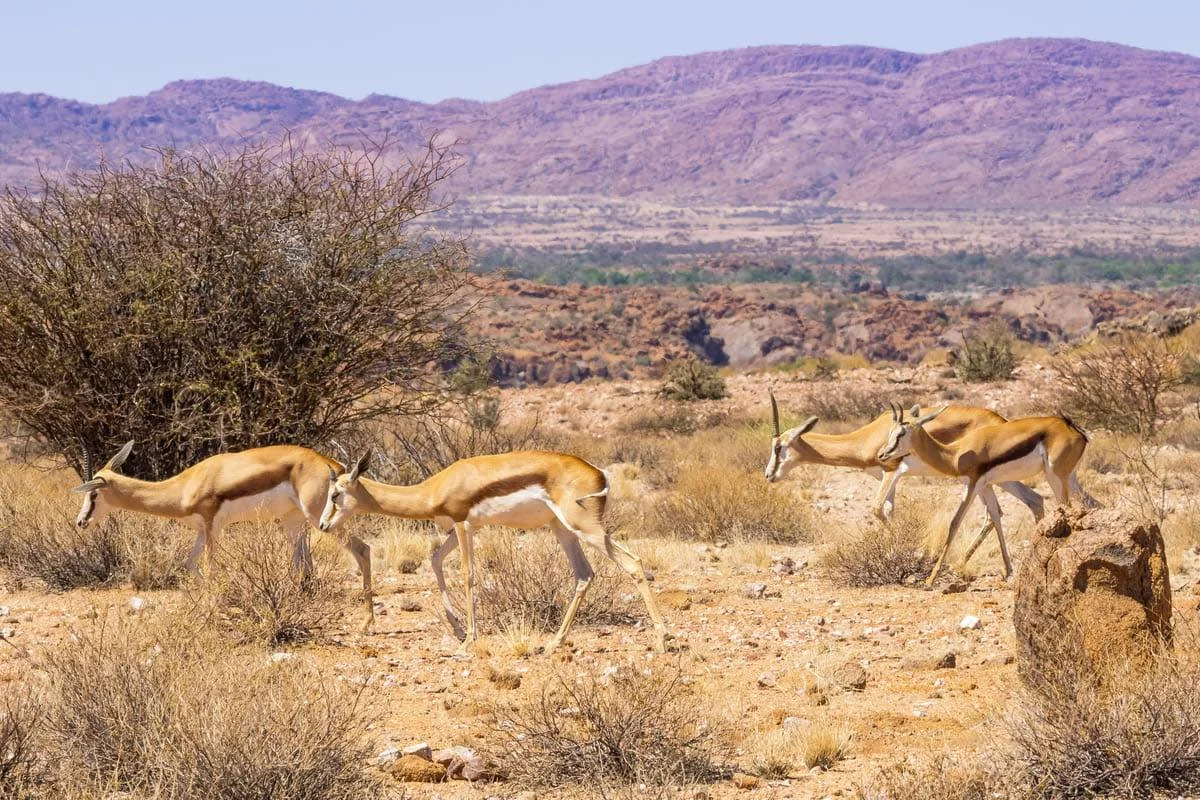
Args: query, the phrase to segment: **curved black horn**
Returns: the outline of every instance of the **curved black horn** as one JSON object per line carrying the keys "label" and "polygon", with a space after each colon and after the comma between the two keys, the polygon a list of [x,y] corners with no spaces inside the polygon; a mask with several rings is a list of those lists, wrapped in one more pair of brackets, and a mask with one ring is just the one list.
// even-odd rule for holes
{"label": "curved black horn", "polygon": [[82,459],[81,464],[83,472],[83,478],[85,483],[91,480],[93,476],[93,457],[83,437],[78,437],[78,442],[81,448]]}
{"label": "curved black horn", "polygon": [[773,437],[778,437],[781,433],[780,429],[779,412],[777,402],[772,390],[769,390],[772,418],[772,425]]}

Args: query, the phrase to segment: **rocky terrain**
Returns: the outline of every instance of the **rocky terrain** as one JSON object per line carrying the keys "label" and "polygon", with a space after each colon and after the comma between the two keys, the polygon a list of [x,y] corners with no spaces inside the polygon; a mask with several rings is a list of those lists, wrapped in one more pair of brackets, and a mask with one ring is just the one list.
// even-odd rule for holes
{"label": "rocky terrain", "polygon": [[1051,348],[1086,335],[1101,325],[1107,330],[1145,327],[1145,315],[1200,303],[1200,294],[1190,288],[1163,295],[1116,289],[1060,286],[922,299],[888,293],[883,286],[867,284],[852,292],[770,284],[700,287],[604,287],[552,286],[526,281],[500,281],[480,313],[480,332],[493,342],[492,374],[500,384],[512,386],[576,382],[592,377],[624,378],[657,374],[664,362],[692,351],[711,363],[745,369],[794,364],[806,357],[840,354],[911,365],[961,344],[965,335],[998,320],[1028,344]]}
{"label": "rocky terrain", "polygon": [[23,184],[38,172],[91,166],[101,157],[145,161],[155,157],[146,146],[237,146],[248,137],[278,137],[288,130],[299,139],[348,143],[389,138],[396,155],[436,137],[442,143],[458,142],[466,163],[454,180],[462,194],[555,195],[699,199],[739,204],[793,200],[849,205],[862,203],[945,208],[1014,207],[1097,204],[1196,204],[1200,189],[1200,58],[1080,40],[1032,39],[1003,41],[929,55],[860,47],[763,47],[665,58],[596,79],[538,88],[492,103],[452,100],[430,105],[375,94],[356,101],[316,92],[232,80],[180,81],[150,94],[96,106],[42,95],[0,94],[0,183]]}

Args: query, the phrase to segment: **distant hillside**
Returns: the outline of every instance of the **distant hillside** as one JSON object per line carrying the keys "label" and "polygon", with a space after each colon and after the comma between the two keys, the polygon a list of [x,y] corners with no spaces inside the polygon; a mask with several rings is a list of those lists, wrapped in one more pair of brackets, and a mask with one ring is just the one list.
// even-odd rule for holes
{"label": "distant hillside", "polygon": [[460,140],[468,165],[456,178],[458,191],[499,195],[574,194],[748,203],[799,200],[946,208],[1113,204],[1197,203],[1200,193],[1200,59],[1084,40],[1008,40],[927,56],[863,47],[764,47],[666,58],[596,79],[538,88],[492,103],[452,100],[432,105],[377,95],[355,102],[321,93],[229,80],[176,82],[148,95],[96,106],[40,95],[0,94],[0,182],[19,185],[35,176],[39,164],[51,171],[91,165],[100,157],[146,159],[145,145],[222,146],[284,131],[342,143],[387,136],[399,147],[415,147],[433,134]]}

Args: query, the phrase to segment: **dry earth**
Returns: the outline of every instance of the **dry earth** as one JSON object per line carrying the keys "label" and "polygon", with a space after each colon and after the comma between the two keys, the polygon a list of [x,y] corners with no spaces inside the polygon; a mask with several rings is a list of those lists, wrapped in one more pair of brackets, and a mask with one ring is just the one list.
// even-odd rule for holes
{"label": "dry earth", "polygon": [[[655,583],[674,638],[672,652],[660,656],[649,651],[649,632],[633,627],[578,627],[563,650],[552,656],[513,657],[497,637],[486,638],[469,658],[456,657],[427,562],[414,574],[398,574],[380,563],[378,625],[370,635],[353,632],[357,617],[350,615],[330,642],[300,647],[295,653],[331,681],[368,681],[367,695],[381,716],[368,732],[376,752],[425,740],[437,747],[460,743],[486,749],[489,702],[534,696],[551,676],[598,675],[613,667],[682,668],[710,714],[733,735],[733,761],[744,770],[751,765],[755,733],[793,725],[844,724],[852,734],[852,753],[826,773],[810,774],[799,768],[789,777],[746,792],[725,781],[705,789],[711,797],[847,797],[880,766],[914,754],[988,747],[988,722],[1001,713],[1016,679],[1011,613],[1014,591],[1000,579],[996,546],[990,543],[977,557],[978,574],[953,593],[907,586],[850,590],[823,577],[817,565],[820,552],[838,532],[875,526],[866,509],[876,484],[864,474],[808,466],[794,473],[787,486],[817,512],[827,539],[798,547],[732,542],[713,545],[629,537],[656,570]],[[0,593],[12,639],[0,648],[0,691],[15,691],[35,677],[40,659],[77,630],[93,624],[94,612],[129,614],[133,588],[51,594],[31,588]],[[591,382],[587,384],[503,392],[506,413],[514,419],[536,412],[545,427],[578,435],[606,436],[622,418],[655,404],[649,382]],[[785,411],[800,416],[811,385],[792,376],[771,373],[731,377],[729,399],[694,405],[697,415],[717,410],[739,415],[763,416],[766,387],[773,386]],[[1052,386],[1038,365],[1023,365],[1018,381],[969,388],[967,399],[1011,411],[1050,401]],[[843,382],[895,387],[896,392],[933,397],[952,388],[930,371],[904,373],[856,371]],[[517,789],[503,784],[408,785],[409,797],[475,798],[515,796]],[[899,503],[930,502],[943,514],[949,514],[959,490],[944,482],[910,480],[900,488]],[[1019,559],[1032,524],[1028,513],[1003,499],[1009,536]],[[1082,480],[1102,498],[1120,491],[1121,476],[1085,471]],[[839,666],[860,665],[868,678],[860,691],[835,686]],[[180,601],[178,592],[147,592],[144,615],[156,615]],[[516,672],[522,679],[517,689],[502,689],[488,680],[491,669]],[[1193,617],[1198,599],[1188,590],[1176,594],[1177,613]],[[805,688],[815,682],[830,683],[828,705],[818,706]],[[792,576],[772,571],[772,558],[786,556],[803,566]],[[742,591],[751,581],[767,584],[766,597],[749,600]],[[62,492],[70,478],[60,474],[46,479],[47,491]],[[960,621],[969,614],[982,620],[979,629],[960,630]],[[954,668],[934,668],[933,661],[953,653]],[[1170,497],[1182,504],[1185,486],[1175,486]],[[74,507],[74,498],[63,492],[62,503]],[[347,587],[355,582],[347,562]],[[721,452],[707,454],[718,465]]]}

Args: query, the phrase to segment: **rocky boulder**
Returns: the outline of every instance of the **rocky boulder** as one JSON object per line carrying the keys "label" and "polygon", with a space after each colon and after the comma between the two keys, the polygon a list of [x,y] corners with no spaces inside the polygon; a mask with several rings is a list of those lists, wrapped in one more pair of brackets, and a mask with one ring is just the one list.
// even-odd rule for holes
{"label": "rocky boulder", "polygon": [[1073,659],[1075,668],[1101,672],[1112,666],[1126,672],[1164,643],[1170,643],[1172,601],[1164,543],[1157,524],[1140,519],[1124,508],[1066,509],[1047,516],[1038,527],[1031,550],[1019,567],[1014,611],[1019,671],[1024,680],[1036,686],[1049,670],[1061,667],[1062,659]]}

